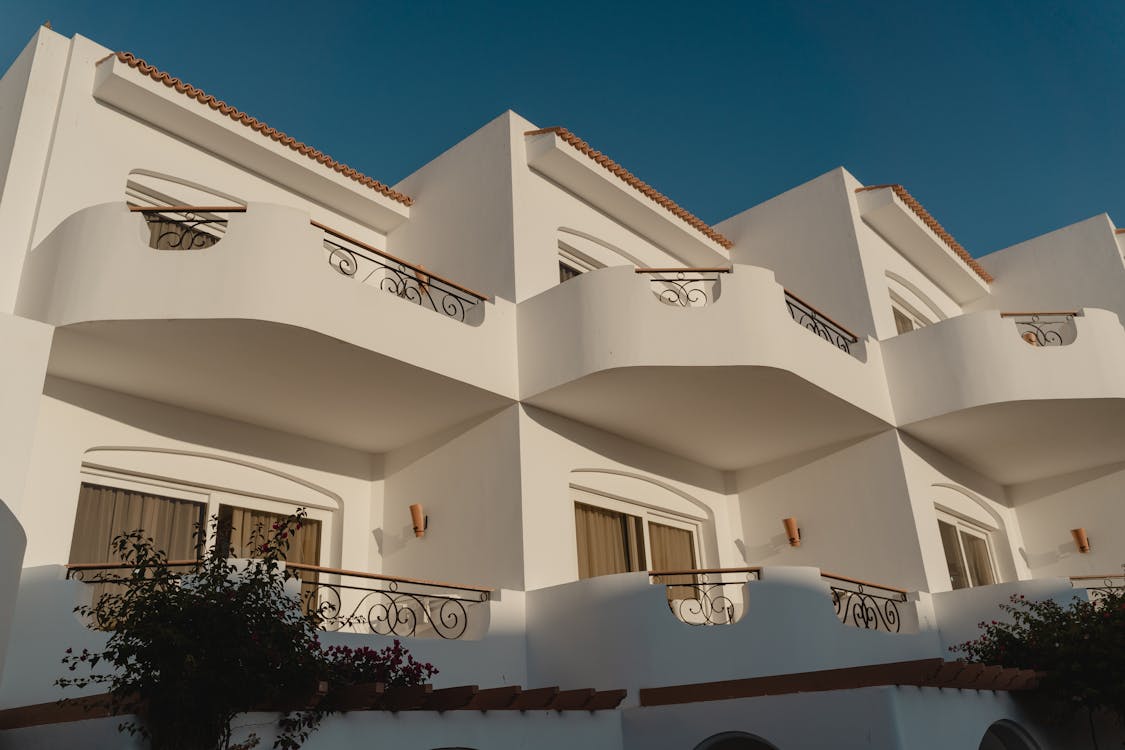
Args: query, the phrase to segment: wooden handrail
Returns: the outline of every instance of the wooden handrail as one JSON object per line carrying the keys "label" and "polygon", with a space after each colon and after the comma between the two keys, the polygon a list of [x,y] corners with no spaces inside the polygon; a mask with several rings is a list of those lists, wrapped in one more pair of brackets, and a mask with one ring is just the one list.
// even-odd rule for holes
{"label": "wooden handrail", "polygon": [[[454,584],[429,580],[385,575],[360,571],[347,570],[300,563],[282,561],[287,569],[291,569],[335,575],[345,575],[370,579],[431,586],[482,593],[494,593],[494,588]],[[126,563],[89,563],[85,564],[69,564],[65,566],[69,570],[102,570],[131,569],[139,566]],[[201,560],[183,560],[179,561],[167,561],[166,566],[186,566],[199,564]]]}
{"label": "wooden handrail", "polygon": [[638,274],[653,273],[676,273],[680,272],[691,273],[731,273],[733,269],[729,267],[710,267],[688,268],[659,268],[637,267],[634,272]]}
{"label": "wooden handrail", "polygon": [[[65,566],[68,570],[79,570],[102,569],[108,570],[129,569],[141,567],[135,564],[125,563],[110,563],[70,563]],[[199,564],[200,560],[197,559],[193,560],[187,560],[167,561],[164,565],[171,566],[185,566]],[[150,565],[147,567],[154,567]]]}
{"label": "wooden handrail", "polygon": [[1079,315],[1080,311],[1049,311],[1045,312],[1001,312],[1000,317],[1024,317],[1047,316],[1067,316],[1074,317]]}
{"label": "wooden handrail", "polygon": [[908,590],[882,584],[821,571],[821,577],[853,583],[859,585],[874,587],[884,590],[902,594],[908,594]]}
{"label": "wooden handrail", "polygon": [[311,225],[337,238],[358,246],[385,259],[409,269],[427,279],[435,280],[472,296],[481,301],[492,301],[490,296],[473,290],[450,280],[420,266],[408,262],[350,236],[329,227],[315,220],[310,220]]}
{"label": "wooden handrail", "polygon": [[1104,575],[1095,575],[1073,576],[1068,577],[1071,581],[1098,580],[1125,579],[1125,574],[1108,574]]}
{"label": "wooden handrail", "polygon": [[286,563],[286,569],[290,569],[321,573],[332,575],[344,575],[369,579],[430,586],[481,593],[490,593],[495,592],[493,588],[448,583],[429,580],[395,576],[343,569],[339,569],[300,563]]}
{"label": "wooden handrail", "polygon": [[649,577],[677,575],[710,574],[737,573],[760,573],[762,569],[759,565],[752,567],[716,568],[693,569],[662,571],[648,571]]}
{"label": "wooden handrail", "polygon": [[130,212],[139,212],[146,213],[150,212],[199,213],[245,212],[248,209],[244,206],[158,206],[152,207],[129,205]]}
{"label": "wooden handrail", "polygon": [[787,289],[783,289],[784,293],[822,318],[852,338],[852,343],[858,342],[858,336],[849,329],[824,313],[820,310]]}

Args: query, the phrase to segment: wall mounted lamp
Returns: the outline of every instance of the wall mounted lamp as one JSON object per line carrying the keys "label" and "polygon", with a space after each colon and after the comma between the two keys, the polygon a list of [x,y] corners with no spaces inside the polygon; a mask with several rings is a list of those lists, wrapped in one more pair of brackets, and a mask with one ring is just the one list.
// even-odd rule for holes
{"label": "wall mounted lamp", "polygon": [[421,504],[413,504],[409,506],[412,519],[414,533],[417,538],[425,537],[425,533],[428,528],[428,515],[425,515]]}
{"label": "wall mounted lamp", "polygon": [[789,545],[793,547],[799,547],[801,544],[801,535],[797,520],[794,518],[791,517],[783,519],[783,523],[788,539]]}
{"label": "wall mounted lamp", "polygon": [[1085,528],[1078,528],[1070,530],[1077,548],[1080,553],[1087,553],[1091,550],[1091,545]]}

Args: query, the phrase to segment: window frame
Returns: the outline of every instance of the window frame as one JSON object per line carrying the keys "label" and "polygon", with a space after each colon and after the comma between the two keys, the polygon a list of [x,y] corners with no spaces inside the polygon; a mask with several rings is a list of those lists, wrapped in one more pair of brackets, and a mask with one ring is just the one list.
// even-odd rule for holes
{"label": "window frame", "polygon": [[[603,494],[592,490],[570,485],[571,505],[581,504],[621,514],[640,518],[643,532],[644,556],[644,570],[651,571],[652,546],[649,524],[653,522],[666,526],[690,532],[692,536],[692,547],[697,566],[706,567],[703,554],[702,539],[702,522],[696,519],[652,506]],[[575,534],[575,548],[577,551],[577,528]]]}
{"label": "window frame", "polygon": [[[955,529],[957,533],[956,538],[958,550],[968,583],[965,588],[976,588],[982,585],[990,585],[1002,583],[998,568],[993,535],[997,530],[985,526],[939,506],[935,506],[936,519],[938,523],[946,523]],[[989,566],[993,584],[974,584],[962,534],[966,534],[984,541],[987,553]],[[937,526],[939,541],[943,554],[943,560],[948,571],[948,563],[945,559],[945,545],[941,538],[940,526]],[[952,587],[952,576],[948,577]]]}
{"label": "window frame", "polygon": [[[332,509],[308,505],[302,506],[296,502],[283,500],[230,489],[209,488],[188,482],[130,474],[119,470],[111,470],[83,465],[80,473],[79,484],[86,483],[193,502],[204,506],[204,522],[209,525],[211,517],[217,515],[221,505],[288,515],[300,507],[305,507],[309,518],[320,522],[320,566],[331,567],[330,561],[336,560],[339,554],[335,542],[335,513]],[[205,553],[213,549],[216,540],[208,527],[202,549]]]}
{"label": "window frame", "polygon": [[[918,311],[915,306],[906,301],[902,296],[891,290],[889,290],[890,305],[892,310],[892,316],[896,313],[902,316],[912,324],[912,331],[932,325],[933,323],[926,315]],[[898,326],[897,318],[895,319],[896,329],[896,335],[902,335],[897,332]]]}

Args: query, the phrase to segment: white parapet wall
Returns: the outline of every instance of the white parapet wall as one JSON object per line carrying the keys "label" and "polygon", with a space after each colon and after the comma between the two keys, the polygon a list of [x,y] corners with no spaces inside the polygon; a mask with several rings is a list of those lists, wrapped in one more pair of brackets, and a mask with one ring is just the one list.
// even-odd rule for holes
{"label": "white parapet wall", "polygon": [[23,558],[26,545],[26,536],[18,520],[4,502],[0,498],[0,676],[3,672],[13,617],[15,612]]}

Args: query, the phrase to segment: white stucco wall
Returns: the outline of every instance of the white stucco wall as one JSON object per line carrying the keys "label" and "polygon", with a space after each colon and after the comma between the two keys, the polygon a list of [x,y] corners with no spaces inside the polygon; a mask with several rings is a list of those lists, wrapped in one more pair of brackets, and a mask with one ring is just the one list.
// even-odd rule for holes
{"label": "white stucco wall", "polygon": [[715,567],[740,564],[730,533],[738,525],[737,510],[730,509],[723,472],[636,443],[532,407],[523,407],[519,413],[521,491],[524,499],[522,532],[526,589],[531,590],[577,580],[578,569],[574,506],[571,484],[603,492],[624,501],[674,512],[683,507],[699,519],[703,558],[700,566]]}
{"label": "white stucco wall", "polygon": [[[1032,575],[1038,578],[1046,576],[1120,575],[1125,572],[1125,556],[1119,534],[1125,527],[1125,503],[1121,502],[1122,487],[1125,482],[1125,464],[1118,463],[1011,486],[1007,490],[1021,527],[1024,544],[1021,552]],[[1092,549],[1084,554],[1079,552],[1069,532],[1076,528],[1086,528]]]}
{"label": "white stucco wall", "polygon": [[18,590],[24,553],[26,545],[26,536],[18,520],[5,503],[0,498],[0,676],[3,672],[13,618],[16,611]]}
{"label": "white stucco wall", "polygon": [[730,254],[734,262],[760,266],[773,270],[779,283],[861,337],[875,335],[876,331],[858,246],[856,222],[849,193],[854,179],[842,168],[838,168],[715,225],[736,244]]}
{"label": "white stucco wall", "polygon": [[[524,585],[523,551],[520,538],[521,514],[518,408],[513,406],[493,415],[386,454],[386,499],[380,534],[377,538],[388,573],[470,585],[522,589]],[[424,538],[414,537],[409,505],[420,502],[431,522]]]}
{"label": "white stucco wall", "polygon": [[990,306],[1001,311],[1023,312],[1075,310],[1086,307],[1105,308],[1121,316],[1125,311],[1125,265],[1114,232],[1114,226],[1107,215],[1101,214],[982,257],[979,262],[994,276]]}
{"label": "white stucco wall", "polygon": [[[907,589],[924,589],[926,582],[920,554],[918,534],[909,503],[910,490],[898,452],[896,435],[892,429],[870,438],[739,471],[735,478],[742,515],[741,543],[747,564],[816,565],[828,571]],[[800,526],[803,540],[800,547],[789,547],[782,522],[783,517],[796,517]]]}
{"label": "white stucco wall", "polygon": [[67,563],[83,464],[91,449],[130,448],[138,452],[119,451],[122,458],[115,459],[112,451],[100,451],[97,461],[125,473],[137,473],[185,484],[207,486],[269,498],[301,500],[297,491],[340,509],[333,512],[333,559],[322,559],[322,564],[360,570],[379,563],[372,534],[381,523],[381,503],[373,485],[380,484],[368,454],[63,380],[49,379],[42,400],[30,468],[26,500],[17,511],[29,537],[26,565]]}

